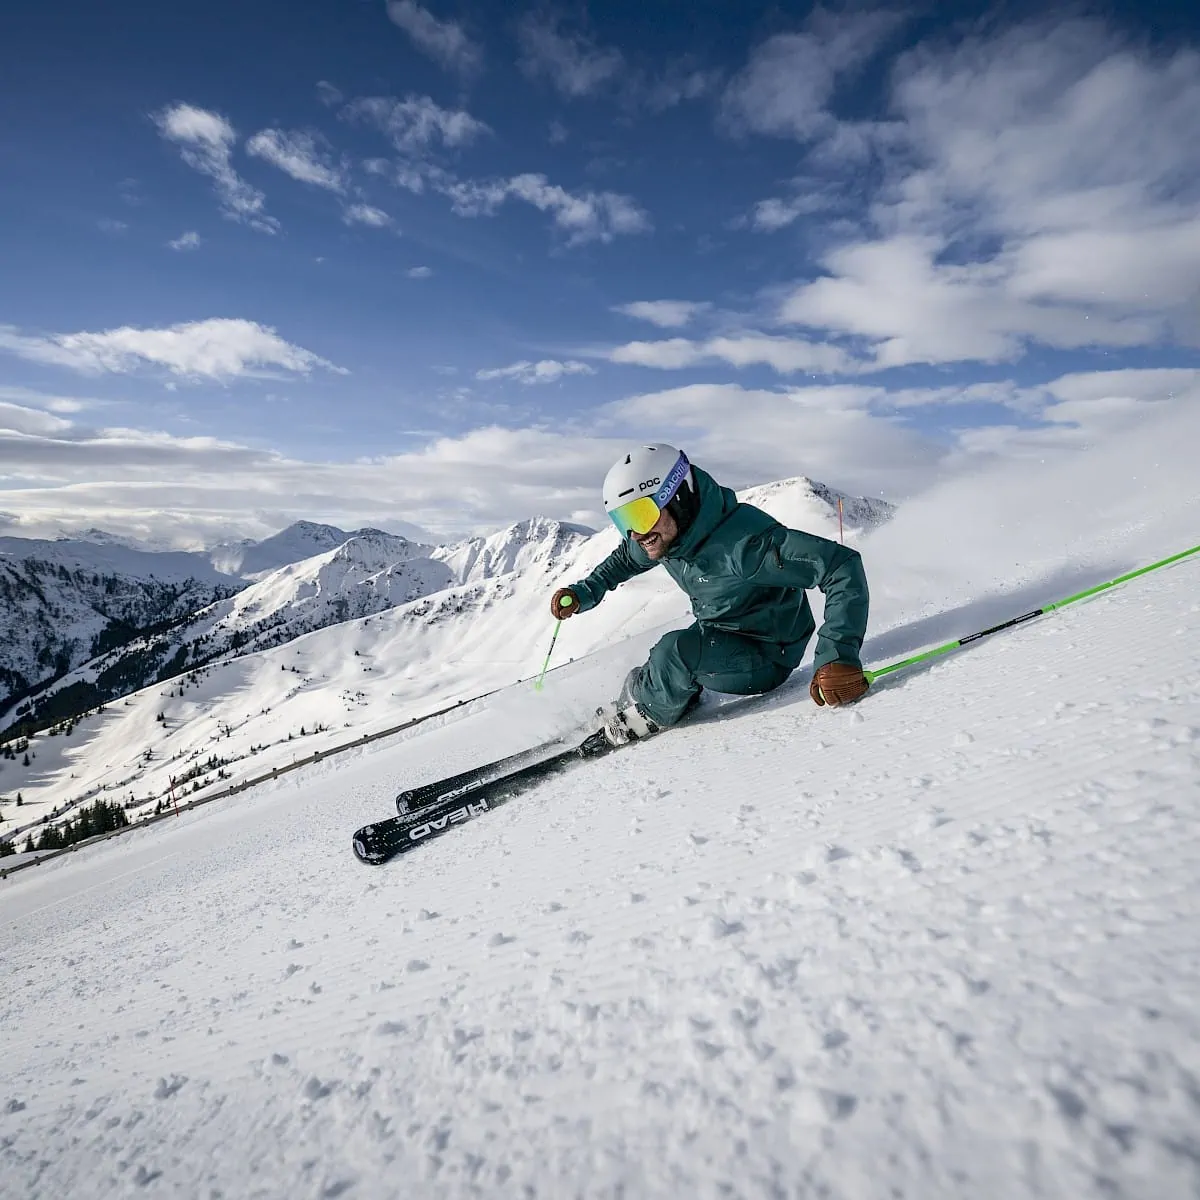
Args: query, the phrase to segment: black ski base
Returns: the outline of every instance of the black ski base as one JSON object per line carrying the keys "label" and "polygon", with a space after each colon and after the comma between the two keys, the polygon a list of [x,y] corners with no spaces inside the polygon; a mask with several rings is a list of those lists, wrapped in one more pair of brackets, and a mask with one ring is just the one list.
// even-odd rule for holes
{"label": "black ski base", "polygon": [[[425,804],[417,812],[408,811],[362,827],[353,834],[353,848],[357,858],[370,865],[380,865],[506,803],[533,785],[563,772],[579,761],[607,753],[613,748],[601,732],[596,732],[578,745],[492,778],[474,782],[469,778],[466,786],[456,783],[465,777],[475,777],[479,772],[470,772],[428,787],[436,790],[441,799]],[[402,793],[397,799],[398,806],[409,793]],[[496,763],[479,770],[495,769]],[[445,794],[450,784],[450,795]]]}
{"label": "black ski base", "polygon": [[455,775],[399,792],[396,798],[397,812],[402,816],[410,815],[441,801],[455,798],[511,772],[522,766],[547,759],[557,751],[568,748],[560,738]]}

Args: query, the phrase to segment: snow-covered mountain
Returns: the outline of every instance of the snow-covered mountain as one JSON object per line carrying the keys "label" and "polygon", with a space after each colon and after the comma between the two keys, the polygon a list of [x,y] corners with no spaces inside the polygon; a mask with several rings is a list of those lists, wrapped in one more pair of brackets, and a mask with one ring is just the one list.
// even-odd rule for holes
{"label": "snow-covered mountain", "polygon": [[[551,520],[533,518],[492,535],[455,546],[436,548],[372,529],[348,536],[329,550],[264,574],[240,591],[188,614],[174,624],[128,640],[72,669],[17,707],[14,718],[43,726],[124,695],[148,683],[226,658],[268,649],[327,626],[389,610],[466,582],[480,582],[518,571],[544,573],[567,552],[587,539],[590,531]],[[311,532],[319,541],[344,535],[331,527],[313,526],[284,542],[293,549],[304,544]]]}
{"label": "snow-covered mountain", "polygon": [[879,498],[855,497],[803,476],[752,487],[739,494],[739,498],[764,509],[786,525],[835,539],[839,536],[838,503],[842,502],[842,523],[845,529],[857,534],[865,534],[890,520],[896,510],[894,505]]}
{"label": "snow-covered mountain", "polygon": [[497,576],[549,565],[559,561],[578,546],[581,540],[592,536],[595,531],[587,527],[541,518],[533,518],[486,537],[479,537],[435,550],[431,557],[447,565],[456,584],[480,582]]}
{"label": "snow-covered mountain", "polygon": [[[188,638],[184,630],[167,631],[216,601],[233,596],[251,580],[356,541],[364,560],[373,556],[376,572],[409,556],[406,539],[368,528],[350,534],[335,527],[301,521],[262,542],[229,543],[210,552],[158,551],[132,539],[94,528],[53,540],[0,537],[0,708],[50,680],[62,680],[41,698],[43,703],[79,681],[63,676],[101,656],[81,677],[92,683],[107,670],[111,681],[95,692],[77,689],[74,699],[53,702],[55,717],[66,717],[112,695],[119,695],[155,677]],[[346,614],[359,615],[351,603]],[[318,627],[310,621],[302,629]]]}
{"label": "snow-covered mountain", "polygon": [[[362,534],[323,554],[280,569],[168,629],[132,642],[77,668],[16,711],[43,724],[137,691],[139,687],[186,673],[191,682],[152,687],[122,705],[149,714],[145,748],[155,749],[170,727],[172,757],[128,760],[95,746],[86,764],[71,754],[67,777],[39,774],[51,787],[26,789],[39,805],[58,807],[93,787],[129,787],[160,795],[180,762],[206,748],[213,723],[241,731],[226,747],[231,758],[290,753],[288,736],[323,725],[325,741],[368,719],[376,728],[419,705],[428,708],[474,695],[479,687],[501,687],[533,671],[544,655],[551,621],[545,608],[552,589],[585,576],[619,543],[612,526],[599,532],[539,517],[457,546],[434,548],[382,533]],[[617,590],[596,613],[572,622],[559,641],[562,655],[579,658],[627,637],[633,629],[657,628],[688,619],[688,601],[664,572],[649,572]],[[836,492],[832,506],[809,480],[801,477],[742,492],[784,522],[835,539],[838,535]],[[247,692],[262,695],[261,712],[243,709]],[[189,695],[194,688],[208,698],[199,708]],[[862,530],[851,526],[847,536],[857,540]]]}
{"label": "snow-covered mountain", "polygon": [[207,555],[214,568],[223,573],[249,579],[261,578],[264,574],[337,548],[353,537],[378,531],[364,529],[351,534],[334,526],[306,521],[299,521],[267,539],[256,541],[248,539],[217,544]]}
{"label": "snow-covered mountain", "polygon": [[218,573],[201,557],[185,553],[148,552],[123,545],[82,541],[0,538],[0,710],[9,698],[19,696],[46,679],[59,676],[143,630],[170,624],[217,599],[234,594],[242,581]]}
{"label": "snow-covered mountain", "polygon": [[[814,707],[805,670],[765,699],[706,698],[693,723],[579,768],[384,868],[362,868],[348,848],[353,828],[388,813],[394,792],[568,731],[613,689],[662,629],[664,572],[647,572],[564,626],[545,690],[511,685],[390,737],[0,881],[0,957],[9,987],[0,1022],[0,1168],[9,1191],[36,1200],[134,1195],[670,1197],[1170,1198],[1196,1196],[1200,984],[1195,915],[1200,903],[1200,617],[1200,555],[879,682],[850,711]],[[0,760],[5,829],[86,784],[145,806],[185,771],[199,791],[262,773],[538,669],[549,632],[546,583],[574,578],[616,538],[606,530],[568,554],[553,572],[472,582],[136,693],[63,736],[33,738],[33,766]],[[875,667],[1195,545],[1200,502],[1191,448],[1200,443],[1200,412],[1179,428],[1137,430],[1109,452],[1006,465],[942,487],[860,541],[873,593],[866,661]]]}

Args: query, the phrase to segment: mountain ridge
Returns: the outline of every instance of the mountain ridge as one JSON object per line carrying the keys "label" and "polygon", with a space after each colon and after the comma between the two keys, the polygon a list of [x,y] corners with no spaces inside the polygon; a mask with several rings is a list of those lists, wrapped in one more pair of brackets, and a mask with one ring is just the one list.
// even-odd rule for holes
{"label": "mountain ridge", "polygon": [[[495,581],[513,579],[550,581],[566,562],[579,560],[579,571],[590,570],[616,543],[615,530],[591,531],[588,527],[545,517],[532,517],[490,534],[443,546],[432,546],[371,528],[347,535],[336,527],[298,521],[268,541],[267,556],[287,555],[314,544],[333,543],[318,553],[258,574],[256,578],[218,575],[231,583],[187,612],[183,604],[162,614],[148,633],[121,626],[99,653],[85,655],[86,648],[97,648],[98,629],[90,629],[92,642],[72,641],[70,659],[51,660],[55,676],[25,689],[10,720],[24,731],[62,721],[150,684],[224,660],[268,650],[332,625],[380,614],[433,598],[423,619],[437,620],[501,602],[509,588]],[[886,519],[892,508],[884,502],[852,497],[800,476],[749,489],[742,496],[773,510],[779,520],[832,537],[837,537],[836,501],[840,496],[851,533]],[[243,559],[223,565],[245,567],[261,560]]]}

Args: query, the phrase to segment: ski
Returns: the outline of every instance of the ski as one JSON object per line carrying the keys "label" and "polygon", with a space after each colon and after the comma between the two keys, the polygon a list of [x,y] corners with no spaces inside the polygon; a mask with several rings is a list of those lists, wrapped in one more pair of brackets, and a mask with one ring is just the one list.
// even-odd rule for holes
{"label": "ski", "polygon": [[352,845],[357,858],[370,865],[380,865],[509,801],[533,785],[561,773],[580,760],[607,753],[613,748],[601,732],[596,732],[579,744],[533,763],[514,769],[419,810],[374,822],[354,832]]}
{"label": "ski", "polygon": [[449,800],[479,787],[493,779],[509,773],[532,759],[540,760],[550,755],[565,744],[560,738],[451,776],[399,792],[396,797],[396,808],[401,817],[407,816],[445,800]]}

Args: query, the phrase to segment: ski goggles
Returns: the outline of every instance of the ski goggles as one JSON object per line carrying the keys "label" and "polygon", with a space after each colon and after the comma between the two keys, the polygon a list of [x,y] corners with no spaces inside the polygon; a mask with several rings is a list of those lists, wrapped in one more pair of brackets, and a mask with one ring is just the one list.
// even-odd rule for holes
{"label": "ski goggles", "polygon": [[680,452],[679,458],[664,480],[647,481],[641,487],[658,485],[652,495],[641,495],[611,509],[608,514],[623,538],[636,534],[647,535],[657,522],[666,506],[675,495],[690,471],[690,464],[685,454]]}

